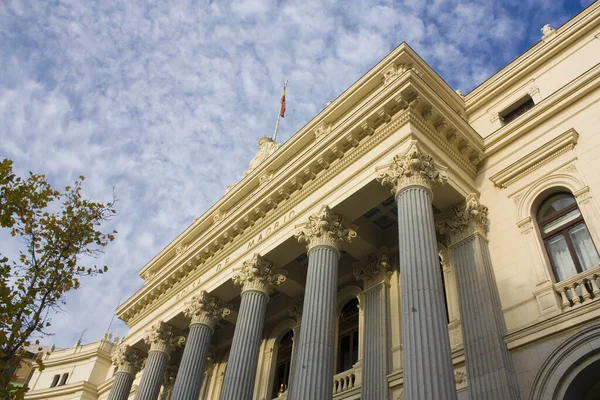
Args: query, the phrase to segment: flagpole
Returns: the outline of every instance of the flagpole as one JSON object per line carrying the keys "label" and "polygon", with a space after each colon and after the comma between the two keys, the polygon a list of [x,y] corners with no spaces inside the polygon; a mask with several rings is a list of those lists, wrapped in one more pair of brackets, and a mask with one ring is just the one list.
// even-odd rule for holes
{"label": "flagpole", "polygon": [[[280,110],[278,113],[278,115],[274,132],[273,139],[272,137],[273,142],[276,142],[277,135],[280,122],[281,114],[281,103],[280,106]],[[284,83],[284,92],[285,92],[288,82],[287,77]]]}

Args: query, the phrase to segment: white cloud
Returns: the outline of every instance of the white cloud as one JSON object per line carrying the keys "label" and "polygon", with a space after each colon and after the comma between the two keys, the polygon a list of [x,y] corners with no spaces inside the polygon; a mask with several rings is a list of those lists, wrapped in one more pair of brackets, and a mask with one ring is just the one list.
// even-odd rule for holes
{"label": "white cloud", "polygon": [[[567,18],[566,0],[552,2],[545,7],[516,0],[502,2],[438,0],[427,5],[422,1],[401,2],[266,1],[218,2],[177,0],[149,5],[141,1],[121,0],[90,2],[67,1],[53,2],[6,0],[0,12],[0,157],[12,158],[18,171],[46,173],[57,187],[66,186],[82,173],[86,178],[85,193],[96,199],[108,200],[114,186],[119,199],[117,216],[111,225],[121,232],[100,261],[112,267],[107,275],[83,281],[82,289],[69,295],[65,312],[54,317],[55,337],[46,340],[60,347],[72,345],[86,327],[85,342],[99,339],[108,326],[113,308],[143,284],[136,272],[224,193],[225,187],[239,180],[256,150],[258,137],[272,134],[283,80],[289,78],[288,107],[279,138],[285,140],[403,40],[407,42],[453,86],[468,91],[540,37],[539,28],[548,21],[556,26]],[[0,250],[8,246],[6,237],[0,236]],[[119,334],[126,333],[122,323],[114,323]]]}

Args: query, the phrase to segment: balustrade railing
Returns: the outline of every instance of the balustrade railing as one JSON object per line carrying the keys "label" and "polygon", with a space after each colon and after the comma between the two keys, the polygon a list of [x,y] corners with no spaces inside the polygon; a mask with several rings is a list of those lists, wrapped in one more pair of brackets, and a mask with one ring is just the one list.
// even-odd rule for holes
{"label": "balustrade railing", "polygon": [[562,300],[562,309],[565,311],[576,308],[580,306],[600,299],[600,289],[598,283],[600,276],[600,266],[583,272],[573,277],[555,284],[554,287],[555,291],[559,294]]}
{"label": "balustrade railing", "polygon": [[361,374],[358,368],[354,367],[350,369],[337,374],[334,376],[333,395],[347,391],[356,387],[360,385],[361,381]]}

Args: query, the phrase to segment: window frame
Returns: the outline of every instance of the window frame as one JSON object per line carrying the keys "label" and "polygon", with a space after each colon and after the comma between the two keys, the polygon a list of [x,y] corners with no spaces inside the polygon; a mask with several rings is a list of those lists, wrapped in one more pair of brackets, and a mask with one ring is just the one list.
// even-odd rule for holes
{"label": "window frame", "polygon": [[[272,388],[271,393],[271,398],[276,398],[277,394],[280,389],[276,383],[277,377],[277,371],[280,365],[284,365],[287,364],[287,375],[287,382],[285,385],[285,391],[288,390],[291,377],[291,370],[293,353],[294,343],[294,331],[291,329],[283,335],[280,340],[277,349],[277,355],[275,360],[274,369],[274,374]],[[291,334],[291,343],[283,347],[281,346],[285,338]],[[286,358],[280,360],[282,350],[289,350],[289,355],[286,356]]]}
{"label": "window frame", "polygon": [[[350,340],[349,347],[351,352],[351,356],[356,356],[356,363],[360,358],[360,319],[359,302],[357,298],[354,298],[345,303],[341,310],[338,322],[337,347],[338,360],[336,368],[336,374],[344,372],[349,369],[343,369],[342,344],[342,339],[348,336]],[[356,313],[343,317],[344,310],[347,308],[350,303],[355,303],[356,309]],[[351,321],[356,319],[356,326],[341,331],[341,327],[346,323]],[[353,350],[354,343],[354,333],[356,333],[356,355]]]}
{"label": "window frame", "polygon": [[[558,270],[548,244],[549,240],[557,236],[561,235],[565,241],[575,268],[578,274],[584,272],[580,262],[569,232],[571,228],[583,222],[589,233],[589,231],[581,210],[574,195],[566,190],[549,194],[539,205],[536,212],[536,220],[541,238],[547,255],[549,259],[556,281],[559,282],[559,277]],[[568,195],[573,199],[574,203],[564,208],[558,212],[545,218],[540,219],[538,215],[542,206],[552,198],[561,194]],[[575,210],[579,212],[578,217],[558,227],[547,233],[544,233],[544,225],[556,220]]]}

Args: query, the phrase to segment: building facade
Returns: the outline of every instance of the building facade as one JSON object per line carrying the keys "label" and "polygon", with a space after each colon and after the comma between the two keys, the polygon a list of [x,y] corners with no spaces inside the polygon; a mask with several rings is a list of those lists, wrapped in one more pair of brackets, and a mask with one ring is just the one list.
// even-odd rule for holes
{"label": "building facade", "polygon": [[[281,146],[266,137],[259,140],[259,150],[241,181],[229,187],[225,195],[139,272],[146,284],[116,311],[130,329],[127,337],[110,352],[115,368],[108,366],[109,350],[93,350],[103,369],[79,386],[89,386],[90,398],[117,400],[196,399],[246,400],[289,399],[600,399],[600,255],[600,63],[600,3],[596,2],[558,29],[544,26],[541,41],[465,96],[453,90],[406,44],[400,45]],[[54,398],[50,370],[40,372],[27,398]]]}

